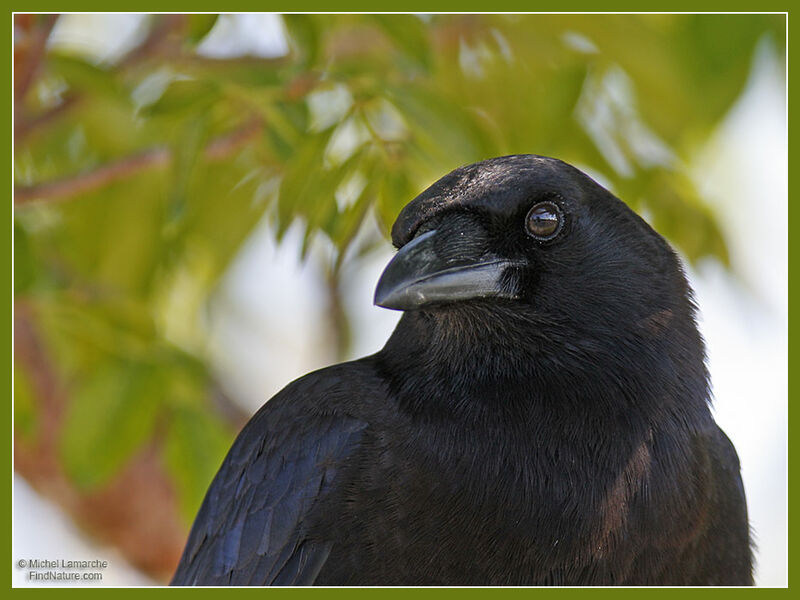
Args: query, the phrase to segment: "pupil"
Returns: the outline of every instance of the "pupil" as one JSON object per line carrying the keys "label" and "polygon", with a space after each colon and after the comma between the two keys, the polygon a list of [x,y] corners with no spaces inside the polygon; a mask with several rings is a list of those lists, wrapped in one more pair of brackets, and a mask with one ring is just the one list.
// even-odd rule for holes
{"label": "pupil", "polygon": [[554,213],[550,207],[546,206],[540,206],[531,211],[530,218],[530,227],[533,233],[537,235],[544,236],[552,234],[558,228],[558,215]]}

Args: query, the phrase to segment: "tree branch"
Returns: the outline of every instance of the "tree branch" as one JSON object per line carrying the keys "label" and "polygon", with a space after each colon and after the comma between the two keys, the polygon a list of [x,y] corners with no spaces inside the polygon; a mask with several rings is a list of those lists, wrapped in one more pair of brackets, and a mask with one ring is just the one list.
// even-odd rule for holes
{"label": "tree branch", "polygon": [[78,94],[66,94],[59,104],[34,117],[17,119],[15,114],[14,131],[14,141],[17,143],[26,137],[31,132],[47,124],[75,105],[79,98]]}
{"label": "tree branch", "polygon": [[154,54],[160,50],[170,34],[184,25],[186,21],[186,15],[178,15],[171,14],[167,15],[161,15],[158,21],[151,29],[146,38],[119,61],[118,66],[124,68],[132,65]]}
{"label": "tree branch", "polygon": [[94,170],[66,178],[32,186],[15,187],[14,194],[14,205],[20,205],[40,200],[47,200],[52,201],[64,199],[104,187],[114,181],[127,178],[143,170],[167,166],[171,160],[171,152],[166,148],[155,148],[133,156],[103,165]]}
{"label": "tree branch", "polygon": [[[44,183],[27,186],[14,187],[14,205],[18,206],[38,201],[55,201],[62,200],[102,188],[116,181],[128,178],[140,172],[150,169],[164,168],[171,164],[173,157],[172,151],[166,147],[156,147],[122,159],[102,165],[90,171]],[[261,120],[253,118],[236,130],[214,139],[205,147],[204,156],[206,160],[218,162],[232,156],[261,133]]]}
{"label": "tree branch", "polygon": [[19,110],[19,104],[25,96],[34,81],[45,53],[47,42],[59,15],[47,15],[43,18],[41,26],[36,29],[32,35],[27,48],[25,50],[24,60],[20,60],[20,65],[15,65],[14,78],[14,98],[16,110],[15,115]]}

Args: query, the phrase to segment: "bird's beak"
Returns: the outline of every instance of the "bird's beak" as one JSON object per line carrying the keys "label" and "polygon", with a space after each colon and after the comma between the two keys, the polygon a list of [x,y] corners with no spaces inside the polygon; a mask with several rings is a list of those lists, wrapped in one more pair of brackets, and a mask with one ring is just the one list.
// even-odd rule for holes
{"label": "bird's beak", "polygon": [[433,230],[425,233],[403,246],[388,264],[380,278],[375,291],[374,304],[385,308],[397,310],[414,310],[433,303],[448,303],[471,299],[492,297],[517,298],[515,287],[504,274],[507,268],[517,264],[511,261],[494,255],[483,255],[479,260],[469,259],[460,260],[452,257],[442,258],[437,251],[437,231]]}

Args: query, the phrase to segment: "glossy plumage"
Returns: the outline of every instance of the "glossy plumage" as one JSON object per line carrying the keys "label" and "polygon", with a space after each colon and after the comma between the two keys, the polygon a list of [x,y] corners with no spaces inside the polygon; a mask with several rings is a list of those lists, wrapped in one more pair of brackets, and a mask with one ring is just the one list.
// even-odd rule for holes
{"label": "glossy plumage", "polygon": [[[524,155],[494,159],[459,169],[438,181],[400,212],[392,237],[400,251],[378,286],[377,302],[406,311],[385,347],[375,355],[314,372],[290,384],[258,412],[240,434],[210,488],[193,527],[173,585],[747,585],[752,583],[749,529],[736,451],[711,416],[703,343],[695,323],[695,306],[679,261],[666,242],[620,201],[577,169],[554,159]],[[544,242],[526,234],[525,219],[533,204],[555,202],[564,219],[555,238]],[[418,239],[415,251],[402,249]]]}

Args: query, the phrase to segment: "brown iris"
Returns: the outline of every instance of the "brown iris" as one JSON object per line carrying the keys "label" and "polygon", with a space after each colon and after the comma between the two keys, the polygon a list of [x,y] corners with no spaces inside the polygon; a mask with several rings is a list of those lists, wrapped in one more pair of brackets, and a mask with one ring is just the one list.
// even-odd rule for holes
{"label": "brown iris", "polygon": [[546,241],[554,238],[561,230],[563,223],[563,216],[559,207],[554,202],[544,201],[534,205],[528,213],[526,219],[526,226],[528,234],[536,239],[542,241]]}

